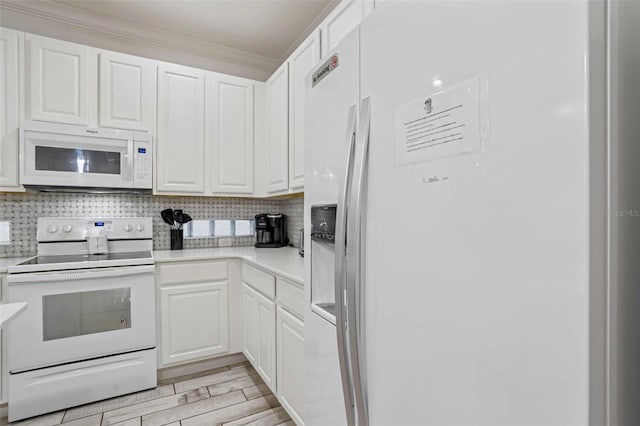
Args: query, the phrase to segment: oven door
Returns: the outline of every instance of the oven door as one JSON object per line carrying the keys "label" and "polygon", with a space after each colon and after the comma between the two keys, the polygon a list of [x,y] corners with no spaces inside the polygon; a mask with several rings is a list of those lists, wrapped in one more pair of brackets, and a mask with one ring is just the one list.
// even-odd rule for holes
{"label": "oven door", "polygon": [[82,360],[155,347],[155,303],[154,268],[151,264],[143,266],[107,268],[38,273],[12,274],[8,276],[8,298],[10,302],[27,302],[27,308],[23,314],[14,320],[9,328],[9,371],[13,373]]}
{"label": "oven door", "polygon": [[36,125],[26,126],[21,129],[20,149],[22,162],[20,171],[22,184],[27,185],[85,187],[114,188],[133,188],[133,133],[106,129],[95,130],[74,126],[49,125],[44,127],[41,122]]}

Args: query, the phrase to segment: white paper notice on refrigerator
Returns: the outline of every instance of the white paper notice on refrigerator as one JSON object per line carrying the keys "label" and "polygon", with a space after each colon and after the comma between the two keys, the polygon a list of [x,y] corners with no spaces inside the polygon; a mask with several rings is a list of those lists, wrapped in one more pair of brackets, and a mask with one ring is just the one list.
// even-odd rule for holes
{"label": "white paper notice on refrigerator", "polygon": [[395,143],[395,165],[402,165],[431,160],[480,150],[482,146],[480,119],[481,112],[480,91],[480,77],[463,81],[436,93],[423,95],[394,109]]}

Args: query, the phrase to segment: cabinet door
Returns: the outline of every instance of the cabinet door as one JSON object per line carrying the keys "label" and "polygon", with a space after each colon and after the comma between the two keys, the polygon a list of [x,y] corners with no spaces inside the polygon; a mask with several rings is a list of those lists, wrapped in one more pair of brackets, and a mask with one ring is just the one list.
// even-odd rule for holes
{"label": "cabinet door", "polygon": [[18,147],[19,135],[20,87],[19,51],[22,34],[16,31],[0,29],[0,191],[19,189]]}
{"label": "cabinet door", "polygon": [[245,356],[255,367],[257,364],[257,335],[256,330],[257,324],[256,320],[257,308],[256,292],[247,285],[243,283],[242,289],[243,311],[243,352]]}
{"label": "cabinet door", "polygon": [[289,60],[290,83],[289,94],[289,174],[290,181],[289,185],[290,189],[302,189],[304,185],[304,149],[305,141],[304,128],[305,94],[306,84],[305,80],[306,76],[319,61],[319,54],[320,36],[319,31],[314,31],[292,55]]}
{"label": "cabinet door", "polygon": [[264,381],[275,394],[276,390],[276,320],[275,303],[256,291],[257,313],[257,325],[256,329],[257,337],[257,361],[255,365],[256,369],[259,373]]}
{"label": "cabinet door", "polygon": [[252,80],[213,73],[207,75],[207,119],[211,120],[208,125],[211,132],[212,160],[211,164],[213,193],[252,194],[254,190],[254,89]]}
{"label": "cabinet door", "polygon": [[99,104],[98,125],[105,127],[151,132],[153,128],[153,115],[155,103],[156,71],[154,62],[143,58],[108,52],[100,52],[99,57]]}
{"label": "cabinet door", "polygon": [[227,352],[229,347],[228,325],[228,282],[223,282],[180,285],[160,288],[161,298],[161,356],[163,365],[200,359]]}
{"label": "cabinet door", "polygon": [[286,191],[288,188],[288,63],[285,62],[270,78],[267,82],[267,158],[268,165],[267,170],[268,177],[267,192],[272,193]]}
{"label": "cabinet door", "polygon": [[359,25],[368,14],[373,10],[374,6],[373,0],[342,0],[338,6],[327,16],[320,26],[322,37],[322,56],[326,55],[333,48],[350,32]]}
{"label": "cabinet door", "polygon": [[[89,76],[91,48],[84,46],[27,34],[26,38],[27,48],[29,53],[27,66],[29,79],[27,89],[29,104],[28,110],[30,119],[72,124],[89,125]],[[95,84],[95,75],[93,79]]]}
{"label": "cabinet door", "polygon": [[155,157],[156,161],[156,192],[198,194],[203,194],[205,190],[204,168],[205,164],[204,111],[204,72],[186,67],[163,65],[158,68],[158,113]]}
{"label": "cabinet door", "polygon": [[[0,330],[0,403],[6,403],[8,400],[8,374],[6,373],[8,370],[7,343],[8,337],[6,332]],[[6,296],[6,274],[0,274],[0,303],[4,303]]]}
{"label": "cabinet door", "polygon": [[304,400],[303,396],[304,388],[304,323],[280,306],[277,309],[277,394],[281,403],[297,424],[302,424],[301,415],[303,411]]}

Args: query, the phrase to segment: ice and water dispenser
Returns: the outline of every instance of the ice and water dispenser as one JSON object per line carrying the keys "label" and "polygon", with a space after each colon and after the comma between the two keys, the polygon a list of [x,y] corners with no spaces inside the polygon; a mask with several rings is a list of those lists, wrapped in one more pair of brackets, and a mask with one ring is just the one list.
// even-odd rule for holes
{"label": "ice and water dispenser", "polygon": [[315,205],[311,207],[311,239],[309,249],[311,253],[311,310],[335,325],[335,244],[336,204],[328,205]]}

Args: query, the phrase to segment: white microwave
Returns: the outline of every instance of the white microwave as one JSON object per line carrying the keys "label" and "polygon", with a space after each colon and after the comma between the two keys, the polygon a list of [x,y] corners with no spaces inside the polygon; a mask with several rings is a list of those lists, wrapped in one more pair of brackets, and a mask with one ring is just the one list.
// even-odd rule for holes
{"label": "white microwave", "polygon": [[152,189],[152,136],[146,133],[109,129],[96,129],[80,126],[31,121],[23,121],[20,130],[20,177],[22,185],[42,187],[141,189]]}

